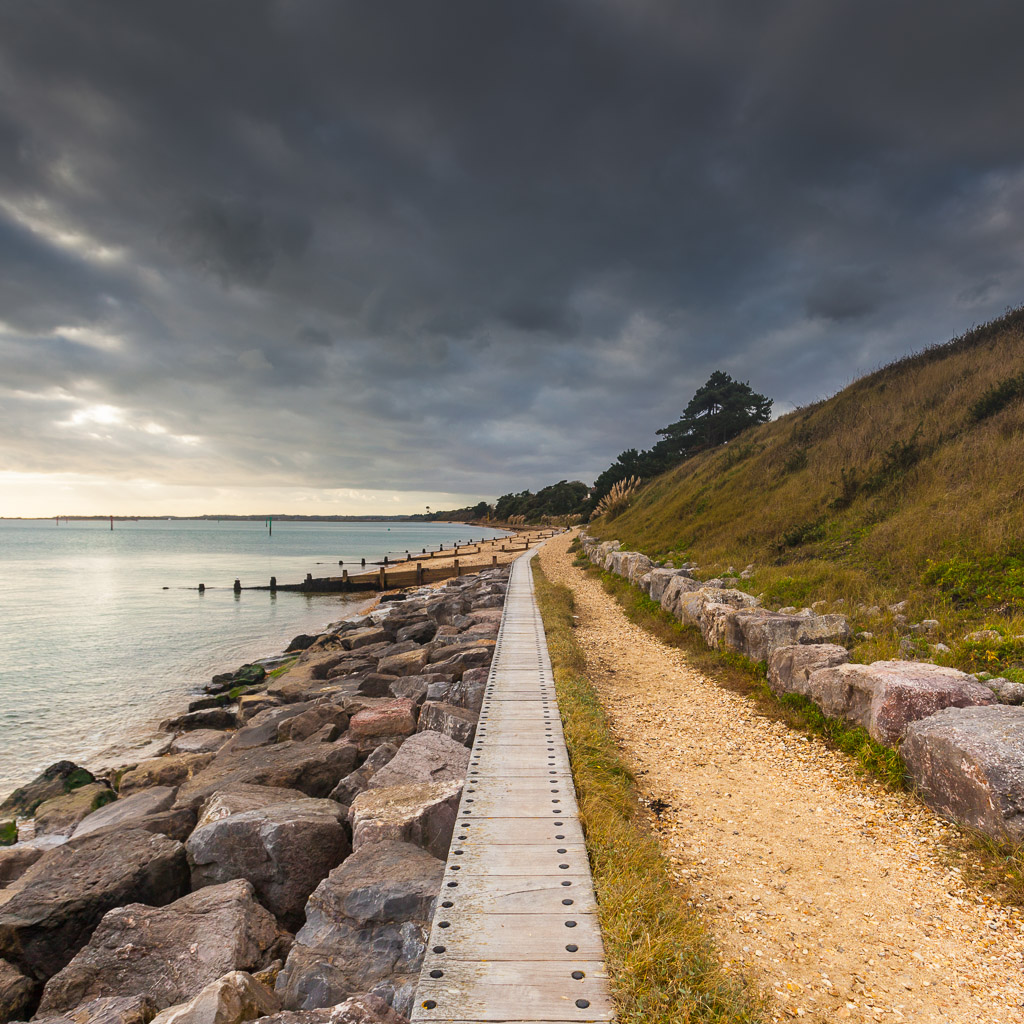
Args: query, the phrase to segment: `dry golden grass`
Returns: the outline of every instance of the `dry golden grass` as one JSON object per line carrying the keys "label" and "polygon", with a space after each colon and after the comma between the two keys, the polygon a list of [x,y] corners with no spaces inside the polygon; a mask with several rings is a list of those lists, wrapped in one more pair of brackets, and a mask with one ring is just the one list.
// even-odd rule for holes
{"label": "dry golden grass", "polygon": [[533,569],[538,602],[544,622],[585,835],[597,893],[602,930],[619,1024],[756,1024],[767,1019],[767,1002],[752,984],[723,970],[716,948],[699,915],[688,906],[689,895],[673,880],[656,838],[649,832],[633,779],[620,758],[597,694],[585,676],[585,657],[574,636],[572,592],[547,580],[535,559]]}
{"label": "dry golden grass", "polygon": [[[923,578],[933,562],[990,560],[994,580],[1019,567],[1024,550],[1024,397],[1010,384],[1024,373],[1024,308],[949,343],[901,361],[857,381],[833,397],[750,430],[723,447],[698,456],[649,483],[614,521],[595,520],[588,532],[659,558],[692,558],[709,575],[753,563],[755,576],[741,585],[765,596],[767,606],[843,601],[856,629],[876,633],[869,656],[891,656],[899,642],[886,606],[907,598],[909,619],[936,618],[943,624],[942,640],[950,645],[968,629],[995,624],[1009,633],[1024,624],[1024,585],[968,601]],[[856,612],[857,605],[881,607],[879,618]],[[1006,661],[994,669],[1019,671],[1022,666]],[[988,409],[979,420],[976,411],[988,396]]]}

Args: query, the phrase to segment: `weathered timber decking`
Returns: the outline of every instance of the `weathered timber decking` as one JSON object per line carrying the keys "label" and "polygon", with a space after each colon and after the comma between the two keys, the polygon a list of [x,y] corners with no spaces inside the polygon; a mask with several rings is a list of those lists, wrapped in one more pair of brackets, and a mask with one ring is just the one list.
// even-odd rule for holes
{"label": "weathered timber decking", "polygon": [[593,887],[560,720],[545,636],[534,597],[529,553],[514,564],[465,787],[412,1014],[412,1021],[444,1024],[585,1022],[613,1020]]}

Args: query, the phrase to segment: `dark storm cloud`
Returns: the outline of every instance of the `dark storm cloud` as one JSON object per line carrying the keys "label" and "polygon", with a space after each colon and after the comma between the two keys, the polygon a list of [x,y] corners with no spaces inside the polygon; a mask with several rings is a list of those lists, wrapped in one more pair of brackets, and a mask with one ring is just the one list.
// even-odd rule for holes
{"label": "dark storm cloud", "polygon": [[713,369],[725,368],[788,407],[821,397],[876,364],[950,336],[1023,300],[1024,79],[1017,53],[1024,13],[1005,3],[679,3],[656,0],[347,3],[300,0],[157,4],[98,2],[6,5],[0,10],[0,377],[4,469],[75,469],[167,480],[240,481],[492,494],[573,475],[591,479],[625,447],[648,445]]}

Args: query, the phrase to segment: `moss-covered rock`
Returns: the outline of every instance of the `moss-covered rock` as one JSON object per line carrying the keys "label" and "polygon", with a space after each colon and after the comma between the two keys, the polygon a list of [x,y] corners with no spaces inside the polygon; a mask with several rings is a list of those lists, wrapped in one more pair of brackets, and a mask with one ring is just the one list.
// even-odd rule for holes
{"label": "moss-covered rock", "polygon": [[0,818],[32,815],[43,802],[68,793],[94,781],[94,776],[87,770],[69,761],[60,761],[50,766],[30,783],[13,791],[0,806]]}
{"label": "moss-covered rock", "polygon": [[14,820],[0,821],[0,846],[8,846],[12,845],[17,841],[18,835],[17,827]]}

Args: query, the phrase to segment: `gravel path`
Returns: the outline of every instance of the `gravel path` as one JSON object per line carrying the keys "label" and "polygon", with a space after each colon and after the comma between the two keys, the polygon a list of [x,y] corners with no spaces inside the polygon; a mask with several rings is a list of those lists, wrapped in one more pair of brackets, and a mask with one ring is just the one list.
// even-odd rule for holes
{"label": "gravel path", "polygon": [[644,798],[666,801],[658,832],[674,869],[710,922],[726,961],[755,974],[776,996],[775,1019],[1007,1023],[1024,1022],[1024,915],[965,887],[944,846],[949,827],[912,798],[857,777],[851,759],[760,715],[746,698],[717,686],[688,665],[684,653],[666,645],[630,622],[597,582],[572,565],[567,534],[542,547],[540,560],[549,578],[569,586],[577,596],[578,640],[627,762],[637,774]]}

